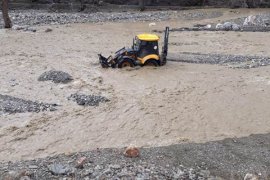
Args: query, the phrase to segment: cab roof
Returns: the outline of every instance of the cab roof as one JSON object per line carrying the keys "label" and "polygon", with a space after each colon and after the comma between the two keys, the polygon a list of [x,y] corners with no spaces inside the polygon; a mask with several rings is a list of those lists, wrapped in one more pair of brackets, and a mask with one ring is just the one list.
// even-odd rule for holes
{"label": "cab roof", "polygon": [[144,41],[158,41],[159,40],[159,36],[158,36],[154,34],[140,34],[136,36],[139,38],[137,39]]}

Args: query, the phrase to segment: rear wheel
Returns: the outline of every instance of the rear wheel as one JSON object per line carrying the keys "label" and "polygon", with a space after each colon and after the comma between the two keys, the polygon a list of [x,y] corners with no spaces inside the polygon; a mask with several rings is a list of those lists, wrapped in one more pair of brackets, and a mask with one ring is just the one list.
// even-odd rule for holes
{"label": "rear wheel", "polygon": [[121,60],[118,64],[118,68],[133,67],[134,67],[134,64],[131,59],[125,59]]}
{"label": "rear wheel", "polygon": [[154,66],[155,67],[159,66],[159,63],[156,61],[158,60],[150,59],[148,60],[144,63],[144,66]]}

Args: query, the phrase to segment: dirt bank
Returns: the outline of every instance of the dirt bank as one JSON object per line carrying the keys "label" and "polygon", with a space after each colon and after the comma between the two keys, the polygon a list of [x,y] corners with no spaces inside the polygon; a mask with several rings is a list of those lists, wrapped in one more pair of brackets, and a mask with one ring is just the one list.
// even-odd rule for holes
{"label": "dirt bank", "polygon": [[[270,129],[269,119],[270,93],[269,66],[246,70],[242,69],[231,69],[224,66],[204,64],[191,64],[175,62],[169,62],[166,66],[158,68],[110,69],[101,69],[97,61],[97,54],[102,52],[105,56],[124,46],[130,46],[134,35],[143,32],[151,32],[154,27],[149,27],[149,22],[124,23],[101,22],[97,24],[84,24],[35,26],[37,32],[8,30],[0,29],[0,60],[1,64],[0,79],[0,94],[36,101],[59,105],[56,112],[26,113],[0,116],[0,161],[30,159],[63,153],[82,151],[105,147],[123,147],[132,144],[148,147],[168,145],[186,142],[205,142],[223,139],[229,137],[241,137],[253,134],[269,133]],[[169,41],[177,45],[170,45],[170,55],[183,52],[228,54],[248,56],[270,56],[269,45],[269,33],[256,32],[252,33],[244,32],[172,32]],[[251,13],[257,14],[262,10],[241,10],[237,13],[222,9],[215,9],[208,12],[220,11],[224,16],[212,18],[199,18],[187,19],[177,14],[167,21],[156,23],[155,29],[164,29],[165,25],[172,27],[179,27],[194,24],[221,21],[241,17]],[[67,98],[74,93],[101,95],[111,100],[96,107],[82,107]],[[73,81],[67,84],[56,84],[49,81],[42,82],[37,80],[41,74],[54,68],[68,73],[73,77]],[[193,14],[195,11],[185,11],[186,14]],[[48,28],[52,28],[52,32],[44,32]],[[204,12],[209,10],[198,10]]]}

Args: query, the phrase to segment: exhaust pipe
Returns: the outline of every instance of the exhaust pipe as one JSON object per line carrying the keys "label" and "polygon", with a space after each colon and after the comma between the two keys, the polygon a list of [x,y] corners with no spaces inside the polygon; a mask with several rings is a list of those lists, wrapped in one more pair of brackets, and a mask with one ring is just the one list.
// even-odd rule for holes
{"label": "exhaust pipe", "polygon": [[169,27],[166,27],[164,34],[164,41],[162,49],[161,60],[161,65],[165,65],[167,62],[168,47],[169,33]]}

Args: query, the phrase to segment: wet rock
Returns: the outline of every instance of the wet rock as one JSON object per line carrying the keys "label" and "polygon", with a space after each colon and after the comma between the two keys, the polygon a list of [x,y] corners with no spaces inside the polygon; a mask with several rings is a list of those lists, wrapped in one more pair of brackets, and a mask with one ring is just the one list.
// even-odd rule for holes
{"label": "wet rock", "polygon": [[126,157],[135,158],[139,156],[140,154],[139,149],[134,146],[130,146],[126,148],[124,152],[124,154]]}
{"label": "wet rock", "polygon": [[78,105],[87,106],[98,106],[100,102],[101,103],[107,102],[110,100],[102,96],[90,95],[79,94],[75,93],[77,94],[73,94],[67,99],[70,100],[75,101]]}
{"label": "wet rock", "polygon": [[50,104],[38,102],[34,102],[29,100],[25,100],[23,99],[10,96],[6,95],[1,95],[0,93],[0,112],[11,114],[16,113],[32,112],[51,111],[55,111],[57,105],[55,104]]}
{"label": "wet rock", "polygon": [[50,70],[50,71],[45,72],[39,76],[38,81],[53,81],[55,83],[67,83],[73,80],[72,76],[65,72],[61,71]]}
{"label": "wet rock", "polygon": [[66,166],[67,165],[57,164],[56,163],[49,165],[48,168],[50,172],[54,175],[66,175],[71,172],[71,171],[70,167]]}

